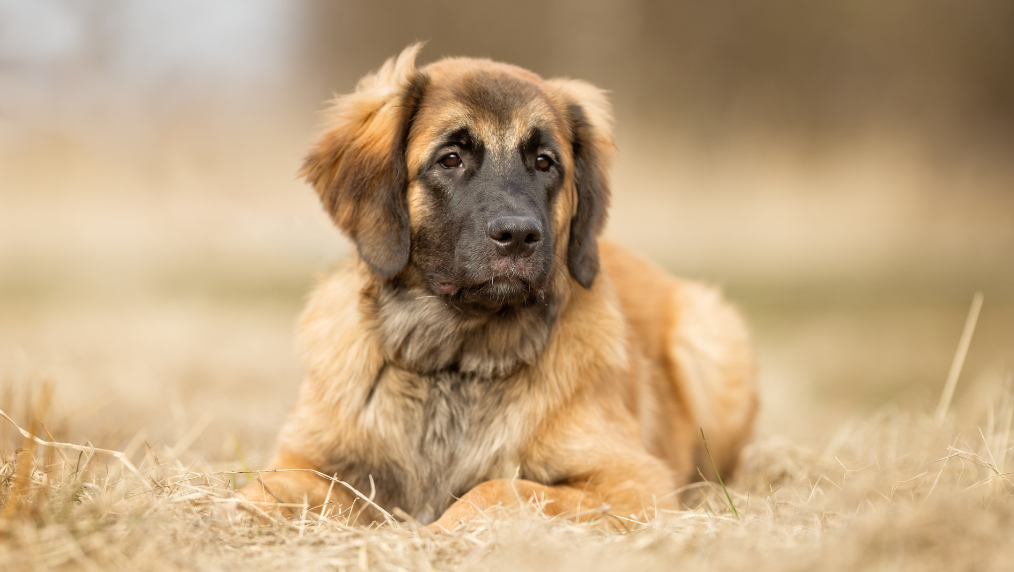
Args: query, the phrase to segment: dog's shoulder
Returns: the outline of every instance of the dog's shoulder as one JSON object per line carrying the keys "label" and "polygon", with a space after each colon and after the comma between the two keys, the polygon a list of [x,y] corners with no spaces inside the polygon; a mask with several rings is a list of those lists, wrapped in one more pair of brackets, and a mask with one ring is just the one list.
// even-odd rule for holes
{"label": "dog's shoulder", "polygon": [[617,297],[625,318],[638,339],[639,345],[648,356],[655,358],[660,357],[664,352],[665,331],[673,326],[672,321],[674,312],[672,290],[678,287],[676,280],[655,264],[625,248],[605,239],[599,242],[604,274],[612,281]]}
{"label": "dog's shoulder", "polygon": [[303,386],[316,394],[315,398],[333,401],[334,397],[323,394],[348,390],[360,380],[372,380],[383,365],[383,352],[368,319],[369,305],[363,302],[371,286],[368,273],[364,272],[360,262],[350,261],[331,274],[323,277],[314,289],[299,320],[297,331],[297,343],[307,370],[307,383]]}
{"label": "dog's shoulder", "polygon": [[667,347],[678,340],[704,347],[710,345],[748,347],[748,333],[739,312],[727,302],[719,288],[694,280],[673,276],[651,261],[609,241],[601,241],[603,269],[613,283],[616,294],[626,319],[643,339],[649,354],[661,355],[672,349]]}
{"label": "dog's shoulder", "polygon": [[332,273],[319,277],[318,282],[311,293],[299,320],[299,344],[304,351],[312,351],[322,344],[330,345],[345,332],[362,324],[361,298],[363,289],[366,285],[362,274],[352,260],[344,263]]}

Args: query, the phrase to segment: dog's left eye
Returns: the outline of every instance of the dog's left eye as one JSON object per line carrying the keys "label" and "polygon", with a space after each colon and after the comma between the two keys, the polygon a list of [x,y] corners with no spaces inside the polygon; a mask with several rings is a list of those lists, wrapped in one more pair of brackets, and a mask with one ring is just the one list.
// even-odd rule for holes
{"label": "dog's left eye", "polygon": [[548,171],[552,164],[552,160],[545,155],[541,155],[536,158],[535,163],[535,167],[541,171]]}
{"label": "dog's left eye", "polygon": [[454,168],[462,166],[462,161],[459,155],[455,153],[450,153],[439,160],[439,163],[445,168]]}

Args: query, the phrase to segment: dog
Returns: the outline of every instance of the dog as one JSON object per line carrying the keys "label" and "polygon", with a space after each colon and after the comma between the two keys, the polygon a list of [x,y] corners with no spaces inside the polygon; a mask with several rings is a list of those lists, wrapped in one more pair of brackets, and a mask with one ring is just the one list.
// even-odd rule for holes
{"label": "dog", "polygon": [[678,489],[701,476],[730,475],[750,434],[758,404],[754,359],[747,330],[737,312],[711,287],[669,276],[648,261],[600,238],[610,197],[608,171],[614,152],[610,107],[604,92],[583,81],[543,78],[523,68],[483,59],[447,58],[417,69],[415,44],[360,81],[353,93],[336,98],[327,112],[328,125],[307,156],[301,174],[314,187],[330,217],[355,245],[355,257],[316,287],[299,322],[298,336],[307,372],[298,399],[280,433],[277,459],[240,493],[253,504],[302,505],[330,514],[338,509],[365,523],[398,515],[436,530],[450,530],[496,506],[508,509],[534,499],[546,515],[579,519],[638,518],[657,508],[678,508]]}

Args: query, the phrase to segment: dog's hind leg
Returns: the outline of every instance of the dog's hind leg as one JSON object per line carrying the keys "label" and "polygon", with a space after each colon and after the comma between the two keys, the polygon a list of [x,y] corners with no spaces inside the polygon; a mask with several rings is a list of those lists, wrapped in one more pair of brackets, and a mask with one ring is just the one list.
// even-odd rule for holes
{"label": "dog's hind leg", "polygon": [[[680,280],[672,291],[675,320],[668,329],[666,354],[670,375],[690,415],[695,432],[698,427],[703,429],[711,456],[723,477],[734,471],[740,451],[750,436],[758,404],[755,362],[747,330],[738,312],[725,301],[717,290],[697,283]],[[703,441],[698,435],[695,459],[698,468],[709,478],[715,478],[713,466],[705,450]]]}

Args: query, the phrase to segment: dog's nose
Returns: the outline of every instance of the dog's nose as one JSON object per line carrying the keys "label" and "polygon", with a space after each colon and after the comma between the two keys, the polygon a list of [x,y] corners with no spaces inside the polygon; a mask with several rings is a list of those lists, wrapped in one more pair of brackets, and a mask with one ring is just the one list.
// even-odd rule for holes
{"label": "dog's nose", "polygon": [[500,215],[490,220],[487,225],[487,235],[496,246],[497,250],[501,255],[523,257],[531,255],[542,240],[542,225],[538,219],[531,215],[512,214],[508,215]]}

